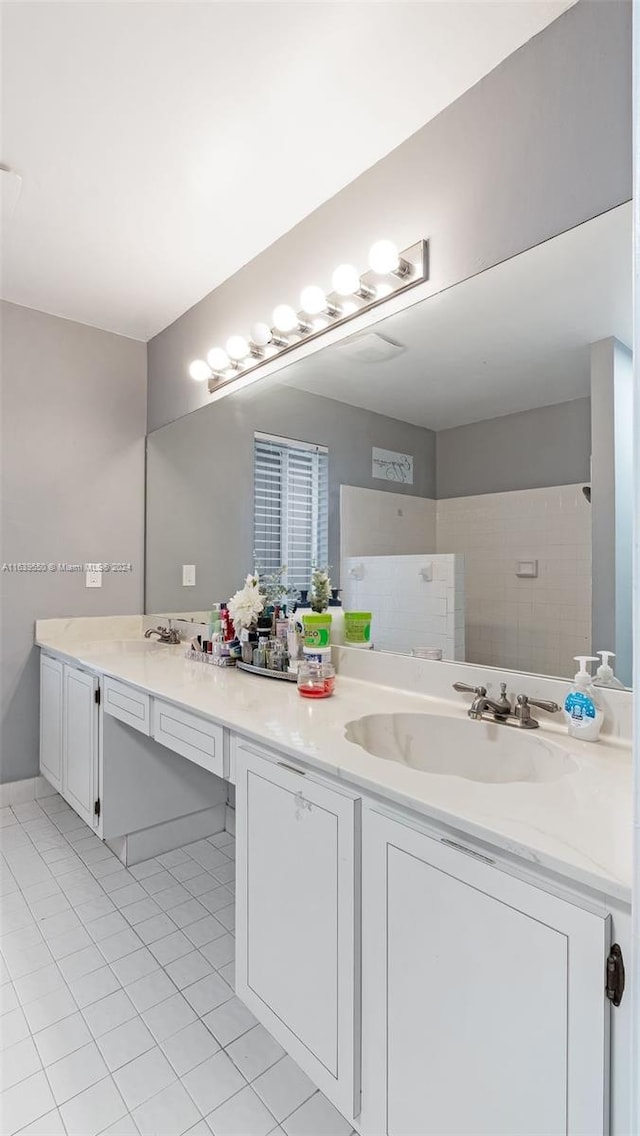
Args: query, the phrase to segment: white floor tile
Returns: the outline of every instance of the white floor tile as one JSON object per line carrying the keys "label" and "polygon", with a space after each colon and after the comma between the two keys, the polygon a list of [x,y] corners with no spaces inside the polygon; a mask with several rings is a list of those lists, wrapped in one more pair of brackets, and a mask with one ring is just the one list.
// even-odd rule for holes
{"label": "white floor tile", "polygon": [[212,973],[213,968],[201,952],[192,949],[192,944],[188,943],[190,952],[164,965],[166,972],[179,989],[183,989],[198,980]]}
{"label": "white floor tile", "polygon": [[86,1021],[94,1037],[99,1037],[127,1021],[137,1016],[136,1009],[125,990],[121,989],[86,1007],[83,1012]]}
{"label": "white floor tile", "polygon": [[129,925],[121,913],[114,910],[95,919],[88,923],[88,931],[92,938],[97,944],[112,936],[127,929]]}
{"label": "white floor tile", "polygon": [[117,1121],[102,1132],[99,1136],[139,1136],[139,1131],[131,1115],[128,1112],[124,1117]]}
{"label": "white floor tile", "polygon": [[130,1111],[132,1111],[173,1082],[176,1078],[172,1067],[160,1049],[156,1047],[137,1058],[114,1073],[114,1079]]}
{"label": "white floor tile", "polygon": [[79,1008],[83,1009],[121,988],[117,977],[109,966],[103,965],[102,967],[81,978],[69,981],[69,988]]}
{"label": "white floor tile", "polygon": [[34,1038],[40,1057],[45,1066],[50,1065],[92,1041],[91,1034],[81,1013],[78,1012],[38,1032]]}
{"label": "white floor tile", "polygon": [[42,1069],[40,1058],[33,1040],[29,1037],[3,1050],[0,1056],[0,1083],[3,1089],[8,1089],[23,1080]]}
{"label": "white floor tile", "polygon": [[193,945],[181,931],[175,930],[172,933],[148,945],[151,952],[158,961],[160,965],[164,966],[185,955],[189,954],[193,949]]}
{"label": "white floor tile", "polygon": [[220,885],[199,897],[199,901],[212,915],[228,906],[233,901],[233,897],[225,885]]}
{"label": "white floor tile", "polygon": [[176,849],[162,854],[156,857],[158,863],[167,869],[181,864],[188,863],[190,858],[188,854],[182,849]]}
{"label": "white floor tile", "polygon": [[171,934],[176,930],[176,926],[168,915],[164,912],[159,915],[153,917],[138,924],[135,931],[143,942],[148,945],[166,936]]}
{"label": "white floor tile", "polygon": [[145,898],[121,908],[121,914],[126,920],[128,924],[135,927],[139,923],[148,919],[155,915],[160,914],[161,909],[154,899],[145,893]]}
{"label": "white floor tile", "polygon": [[14,984],[19,1000],[23,1005],[43,996],[64,985],[65,981],[56,963],[50,964],[21,978],[16,979]]}
{"label": "white floor tile", "polygon": [[183,928],[206,917],[207,913],[207,909],[194,897],[187,897],[187,899],[178,905],[169,909],[169,914],[178,927]]}
{"label": "white floor tile", "polygon": [[175,881],[174,877],[166,870],[160,866],[160,871],[140,880],[146,892],[150,895],[154,895],[158,892],[174,885]]}
{"label": "white floor tile", "polygon": [[219,968],[219,973],[225,980],[232,990],[235,990],[235,960],[233,960],[224,966]]}
{"label": "white floor tile", "polygon": [[202,869],[200,864],[188,858],[183,863],[174,866],[170,868],[170,872],[178,882],[183,882],[202,874]]}
{"label": "white floor tile", "polygon": [[111,1078],[107,1077],[78,1095],[61,1106],[61,1113],[68,1136],[96,1136],[127,1115],[127,1109],[116,1086]]}
{"label": "white floor tile", "polygon": [[233,996],[233,991],[219,974],[214,972],[185,988],[184,995],[200,1017],[227,1001]]}
{"label": "white floor tile", "polygon": [[190,893],[175,880],[171,886],[156,893],[156,902],[163,911],[168,911],[191,898]]}
{"label": "white floor tile", "polygon": [[16,1044],[29,1036],[30,1031],[29,1026],[22,1009],[17,1009],[4,1015],[0,1032],[0,1052],[12,1045]]}
{"label": "white floor tile", "polygon": [[76,1012],[77,1006],[68,988],[62,987],[42,997],[26,1004],[23,1009],[31,1031],[35,1033],[60,1020]]}
{"label": "white floor tile", "polygon": [[196,1020],[196,1014],[190,1005],[180,993],[175,993],[173,996],[145,1011],[142,1016],[146,1024],[158,1042],[163,1041]]}
{"label": "white floor tile", "polygon": [[207,1122],[214,1136],[265,1136],[274,1129],[274,1118],[252,1088],[247,1086],[207,1116]]}
{"label": "white floor tile", "polygon": [[226,934],[226,929],[213,915],[209,915],[201,920],[188,926],[185,930],[185,934],[196,947],[200,947]]}
{"label": "white floor tile", "polygon": [[135,1017],[98,1038],[97,1043],[109,1069],[113,1071],[121,1067],[154,1047],[156,1043],[152,1035],[140,1017]]}
{"label": "white floor tile", "polygon": [[201,1111],[205,1116],[245,1086],[246,1082],[224,1051],[220,1051],[182,1077],[183,1083]]}
{"label": "white floor tile", "polygon": [[176,989],[170,979],[163,970],[159,969],[126,986],[126,991],[139,1012],[143,1012],[163,1001],[175,993]]}
{"label": "white floor tile", "polygon": [[112,969],[124,987],[158,969],[158,962],[151,954],[147,948],[141,945],[138,950],[112,963]]}
{"label": "white floor tile", "polygon": [[141,948],[141,941],[137,935],[130,927],[126,930],[122,931],[117,934],[113,935],[99,943],[99,948],[106,961],[112,963]]}
{"label": "white floor tile", "polygon": [[131,866],[129,870],[136,880],[142,880],[148,878],[152,875],[157,874],[164,870],[157,860],[152,858],[139,864]]}
{"label": "white floor tile", "polygon": [[10,1088],[2,1092],[0,1099],[0,1112],[2,1116],[2,1128],[3,1136],[10,1136],[55,1108],[55,1102],[44,1072],[38,1072]]}
{"label": "white floor tile", "polygon": [[111,897],[114,904],[120,910],[130,904],[149,897],[141,885],[134,880],[134,881],[112,893]]}
{"label": "white floor tile", "polygon": [[99,918],[111,913],[116,909],[109,898],[104,894],[75,907],[76,913],[85,926]]}
{"label": "white floor tile", "polygon": [[231,962],[235,957],[235,937],[229,933],[225,934],[209,943],[202,946],[202,953],[209,962],[217,969]]}
{"label": "white floor tile", "polygon": [[277,1062],[284,1054],[284,1050],[262,1025],[258,1024],[239,1038],[226,1047],[226,1051],[249,1083]]}
{"label": "white floor tile", "polygon": [[133,1117],[142,1136],[180,1136],[201,1119],[200,1112],[182,1085],[177,1080],[161,1092],[134,1111]]}
{"label": "white floor tile", "polygon": [[321,1092],[317,1092],[281,1124],[288,1136],[349,1136],[352,1131],[352,1126],[334,1107]]}
{"label": "white floor tile", "polygon": [[316,1087],[289,1056],[285,1056],[253,1082],[253,1087],[277,1121],[281,1122],[293,1112],[316,1091]]}
{"label": "white floor tile", "polygon": [[73,953],[59,960],[59,969],[67,981],[82,977],[100,968],[104,965],[103,957],[95,945],[89,945],[81,950]]}
{"label": "white floor tile", "polygon": [[20,1008],[20,1002],[14,986],[12,982],[8,981],[0,989],[0,1018],[6,1014]]}
{"label": "white floor tile", "polygon": [[47,1067],[46,1073],[57,1104],[62,1104],[104,1078],[108,1072],[106,1065],[95,1043],[91,1043],[79,1049]]}
{"label": "white floor tile", "polygon": [[161,1043],[161,1048],[171,1063],[178,1076],[182,1076],[217,1052],[220,1048],[217,1041],[201,1021],[196,1021],[174,1034]]}
{"label": "white floor tile", "polygon": [[221,1046],[226,1047],[232,1042],[257,1024],[255,1017],[242,1001],[234,995],[231,999],[209,1013],[203,1019],[207,1027],[217,1039]]}
{"label": "white floor tile", "polygon": [[65,1129],[58,1109],[54,1109],[38,1119],[26,1127],[20,1130],[20,1136],[66,1136]]}

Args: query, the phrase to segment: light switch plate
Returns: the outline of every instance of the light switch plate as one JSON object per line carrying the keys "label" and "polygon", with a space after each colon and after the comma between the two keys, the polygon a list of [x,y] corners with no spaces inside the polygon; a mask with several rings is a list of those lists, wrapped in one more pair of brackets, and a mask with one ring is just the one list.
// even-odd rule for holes
{"label": "light switch plate", "polygon": [[102,588],[102,570],[86,570],[86,588]]}
{"label": "light switch plate", "polygon": [[196,569],[195,565],[184,564],[182,567],[182,586],[195,586],[196,580]]}

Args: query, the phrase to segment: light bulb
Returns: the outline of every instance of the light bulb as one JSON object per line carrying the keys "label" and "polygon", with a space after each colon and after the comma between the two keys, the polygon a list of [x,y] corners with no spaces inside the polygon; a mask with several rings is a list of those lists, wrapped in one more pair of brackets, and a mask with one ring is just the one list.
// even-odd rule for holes
{"label": "light bulb", "polygon": [[334,272],[332,278],[332,287],[339,295],[346,296],[354,294],[360,289],[360,277],[355,267],[348,264],[341,264]]}
{"label": "light bulb", "polygon": [[327,311],[327,300],[324,291],[319,287],[315,285],[311,285],[303,289],[301,296],[301,307],[304,312],[310,315],[318,315]]}
{"label": "light bulb", "polygon": [[198,382],[205,382],[211,375],[211,370],[207,363],[203,360],[197,359],[192,362],[189,367],[189,373],[191,378]]}
{"label": "light bulb", "polygon": [[298,317],[293,308],[288,305],[279,305],[274,309],[273,316],[273,322],[275,327],[280,331],[285,333],[292,332],[298,329],[299,325]]}
{"label": "light bulb", "polygon": [[263,322],[256,322],[251,329],[251,338],[254,344],[259,347],[265,347],[272,341],[272,334],[269,325]]}
{"label": "light bulb", "polygon": [[240,361],[246,358],[250,353],[249,345],[246,339],[239,335],[234,335],[227,340],[226,347],[228,354],[232,360]]}
{"label": "light bulb", "polygon": [[220,372],[229,367],[230,361],[227,353],[223,348],[214,347],[207,353],[207,361],[209,365],[214,372]]}
{"label": "light bulb", "polygon": [[396,246],[389,240],[382,240],[375,243],[371,248],[369,252],[369,264],[372,270],[379,274],[387,274],[396,271],[400,264],[400,257]]}

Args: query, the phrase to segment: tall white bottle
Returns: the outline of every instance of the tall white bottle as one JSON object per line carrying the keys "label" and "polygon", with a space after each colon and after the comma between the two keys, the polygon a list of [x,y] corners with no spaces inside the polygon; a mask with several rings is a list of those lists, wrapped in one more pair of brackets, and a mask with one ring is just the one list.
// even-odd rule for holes
{"label": "tall white bottle", "polygon": [[586,664],[590,661],[598,662],[597,657],[575,657],[575,661],[579,663],[579,669],[574,678],[574,684],[564,700],[564,714],[567,722],[569,735],[580,740],[594,742],[598,740],[604,716],[603,712],[598,702]]}

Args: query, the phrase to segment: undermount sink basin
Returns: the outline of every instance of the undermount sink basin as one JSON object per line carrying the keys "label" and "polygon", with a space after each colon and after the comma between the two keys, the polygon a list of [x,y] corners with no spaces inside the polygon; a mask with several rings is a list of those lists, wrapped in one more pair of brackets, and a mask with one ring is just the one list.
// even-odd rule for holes
{"label": "undermount sink basin", "polygon": [[576,770],[576,764],[560,746],[540,736],[537,731],[524,731],[504,725],[419,713],[369,715],[348,723],[345,734],[348,741],[358,745],[370,754],[432,775],[453,776],[486,783],[534,782],[552,782]]}

